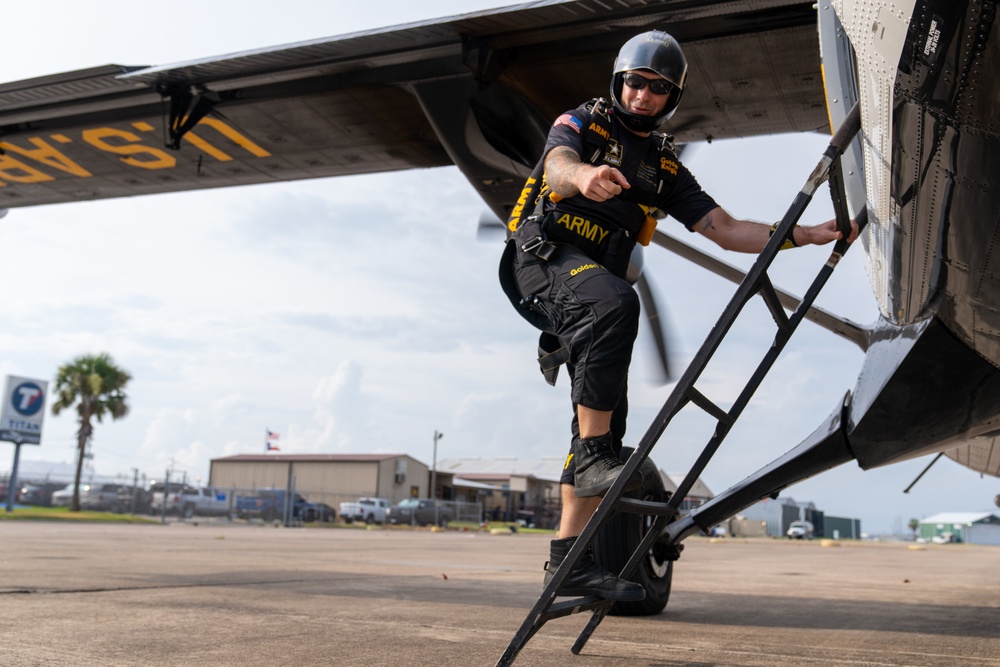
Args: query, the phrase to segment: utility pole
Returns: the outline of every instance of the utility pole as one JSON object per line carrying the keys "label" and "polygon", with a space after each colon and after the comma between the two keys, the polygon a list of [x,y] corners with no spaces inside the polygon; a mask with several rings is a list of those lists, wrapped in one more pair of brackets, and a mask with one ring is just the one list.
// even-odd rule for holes
{"label": "utility pole", "polygon": [[444,436],[436,430],[434,431],[433,450],[433,457],[430,495],[431,499],[434,504],[434,525],[438,526],[438,504],[436,496],[436,469],[437,447],[438,440]]}
{"label": "utility pole", "polygon": [[136,515],[138,496],[138,480],[140,472],[138,468],[133,468],[134,477],[133,478],[132,491],[131,514]]}
{"label": "utility pole", "polygon": [[165,471],[163,488],[162,493],[161,518],[161,523],[166,523],[166,510],[169,488],[170,468],[168,467]]}

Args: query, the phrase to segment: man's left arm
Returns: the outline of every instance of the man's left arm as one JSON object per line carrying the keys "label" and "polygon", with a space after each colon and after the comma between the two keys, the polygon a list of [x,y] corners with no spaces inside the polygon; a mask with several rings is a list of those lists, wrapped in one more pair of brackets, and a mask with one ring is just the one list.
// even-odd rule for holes
{"label": "man's left arm", "polygon": [[[733,218],[729,213],[720,207],[715,207],[690,228],[702,234],[724,249],[741,252],[758,253],[764,248],[772,233],[772,226],[766,223],[749,220]],[[794,226],[792,234],[794,245],[800,246],[809,245],[823,245],[840,239],[842,235],[836,224],[836,220],[830,220],[819,225],[806,227]],[[858,232],[857,224],[851,220],[852,230],[848,240],[852,242],[856,239]]]}

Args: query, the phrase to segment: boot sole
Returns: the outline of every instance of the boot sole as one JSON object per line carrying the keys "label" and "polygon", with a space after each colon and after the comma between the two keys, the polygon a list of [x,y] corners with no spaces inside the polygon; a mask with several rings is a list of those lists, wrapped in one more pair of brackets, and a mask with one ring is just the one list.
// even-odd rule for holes
{"label": "boot sole", "polygon": [[[600,484],[588,487],[578,488],[574,488],[574,495],[579,498],[599,497],[603,497],[616,480],[612,479]],[[625,492],[632,491],[641,486],[643,481],[641,475],[633,477],[626,486]]]}
{"label": "boot sole", "polygon": [[602,591],[595,589],[571,588],[557,590],[557,596],[587,597],[594,596],[607,600],[619,602],[635,602],[644,600],[646,596],[646,589],[640,589],[636,592],[622,591],[618,592],[614,591]]}

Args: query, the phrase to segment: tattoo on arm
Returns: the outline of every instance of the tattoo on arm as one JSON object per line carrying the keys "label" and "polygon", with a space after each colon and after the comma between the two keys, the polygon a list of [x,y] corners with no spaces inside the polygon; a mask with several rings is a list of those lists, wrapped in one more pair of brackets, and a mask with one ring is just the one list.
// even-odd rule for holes
{"label": "tattoo on arm", "polygon": [[701,233],[705,233],[711,229],[714,229],[713,224],[713,212],[708,212],[695,226],[695,230]]}
{"label": "tattoo on arm", "polygon": [[580,157],[574,150],[566,146],[558,146],[551,150],[545,160],[545,176],[548,186],[565,198],[579,194],[579,190],[572,180],[574,175],[581,165]]}

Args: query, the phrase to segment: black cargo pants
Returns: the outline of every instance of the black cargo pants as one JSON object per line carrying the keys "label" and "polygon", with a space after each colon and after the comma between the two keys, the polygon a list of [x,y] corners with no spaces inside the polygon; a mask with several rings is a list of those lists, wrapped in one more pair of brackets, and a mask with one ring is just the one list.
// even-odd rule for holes
{"label": "black cargo pants", "polygon": [[[555,244],[551,256],[546,260],[524,252],[513,241],[508,244],[506,260],[510,262],[513,282],[521,298],[532,311],[525,316],[537,327],[556,335],[569,352],[567,366],[572,385],[571,395],[574,406],[573,434],[575,439],[579,434],[575,413],[577,404],[603,411],[612,411],[612,429],[616,447],[620,447],[627,415],[627,375],[638,327],[640,306],[637,294],[625,280],[614,275],[570,244]],[[572,483],[572,470],[564,476],[563,482]]]}

